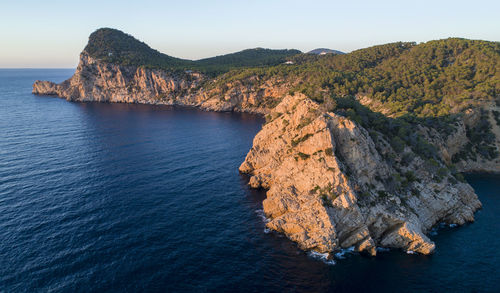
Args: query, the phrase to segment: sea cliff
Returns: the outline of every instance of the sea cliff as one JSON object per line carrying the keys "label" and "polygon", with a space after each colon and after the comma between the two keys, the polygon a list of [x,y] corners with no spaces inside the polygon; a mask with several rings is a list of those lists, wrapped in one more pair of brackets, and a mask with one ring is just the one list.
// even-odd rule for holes
{"label": "sea cliff", "polygon": [[[242,172],[251,174],[250,183],[253,187],[262,187],[268,189],[267,196],[263,203],[264,210],[270,220],[267,226],[272,229],[284,233],[303,248],[326,252],[354,246],[357,251],[366,251],[374,256],[377,246],[396,248],[427,254],[432,253],[436,245],[425,235],[436,223],[463,224],[474,219],[473,213],[482,206],[473,190],[467,183],[454,180],[451,174],[439,182],[433,178],[433,174],[426,162],[416,156],[407,166],[401,166],[397,163],[390,165],[383,158],[367,131],[352,121],[333,113],[318,113],[318,105],[303,95],[287,96],[269,115],[276,117],[264,126],[254,139],[254,144],[240,168]],[[410,174],[415,178],[410,184],[412,188],[405,189],[395,188],[392,177],[399,173]],[[381,152],[394,152],[387,143]]]}
{"label": "sea cliff", "polygon": [[[266,227],[285,235],[305,250],[313,250],[324,253],[352,247],[357,251],[375,255],[377,247],[386,247],[427,254],[435,251],[435,244],[425,235],[438,223],[461,225],[474,220],[474,212],[482,206],[472,187],[465,182],[459,172],[489,171],[500,172],[500,158],[486,159],[481,156],[461,155],[471,143],[470,133],[485,117],[493,124],[494,148],[499,149],[500,128],[495,122],[494,112],[499,110],[497,104],[485,103],[469,110],[455,122],[452,130],[445,134],[420,123],[413,129],[415,140],[425,139],[424,147],[432,151],[427,157],[408,145],[396,146],[388,134],[374,128],[365,127],[358,122],[312,99],[306,94],[294,93],[291,89],[302,81],[278,77],[264,78],[256,76],[228,80],[192,70],[168,70],[113,63],[92,56],[84,50],[75,73],[71,78],[59,84],[46,81],[35,81],[32,93],[39,95],[51,95],[79,102],[89,101],[193,106],[204,110],[248,112],[266,116],[266,122],[254,140],[252,148],[239,168],[240,172],[249,174],[251,187],[267,189],[267,196],[262,205],[269,222]],[[359,104],[383,113],[382,109],[367,96],[357,96]]]}
{"label": "sea cliff", "polygon": [[36,81],[33,85],[33,93],[40,95],[54,95],[71,101],[86,102],[90,101],[120,103],[133,103],[167,105],[193,106],[212,111],[233,111],[266,114],[279,100],[286,92],[288,88],[277,85],[271,80],[257,90],[238,81],[226,84],[227,89],[222,93],[221,88],[214,88],[207,90],[201,87],[202,82],[210,79],[204,74],[188,70],[180,72],[155,69],[147,69],[143,67],[118,65],[101,61],[92,57],[86,52],[81,52],[79,64],[74,75],[69,79],[59,84],[48,81]]}

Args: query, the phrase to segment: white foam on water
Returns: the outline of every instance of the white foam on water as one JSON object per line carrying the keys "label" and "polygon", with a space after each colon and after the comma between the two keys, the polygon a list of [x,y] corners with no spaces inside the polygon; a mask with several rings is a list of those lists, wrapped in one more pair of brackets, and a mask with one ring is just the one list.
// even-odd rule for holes
{"label": "white foam on water", "polygon": [[449,224],[450,229],[451,228],[454,228],[458,226],[457,224]]}
{"label": "white foam on water", "polygon": [[261,209],[259,209],[254,212],[261,218],[264,223],[267,223],[271,220],[269,219],[265,216],[265,215],[264,211]]}
{"label": "white foam on water", "polygon": [[406,251],[407,254],[415,254],[415,252],[411,250]]}
{"label": "white foam on water", "polygon": [[334,254],[334,256],[338,259],[345,259],[346,255],[354,252],[354,246],[344,249],[341,250],[341,251]]}
{"label": "white foam on water", "polygon": [[334,265],[337,263],[333,260],[328,258],[329,257],[329,253],[321,253],[314,251],[309,251],[308,254],[311,257],[320,260],[326,264],[329,265]]}

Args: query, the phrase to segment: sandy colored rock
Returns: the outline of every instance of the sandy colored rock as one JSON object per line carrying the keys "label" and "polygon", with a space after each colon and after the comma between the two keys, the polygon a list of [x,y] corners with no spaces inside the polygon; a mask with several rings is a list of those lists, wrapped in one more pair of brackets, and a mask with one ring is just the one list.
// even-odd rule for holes
{"label": "sandy colored rock", "polygon": [[106,102],[193,106],[212,111],[233,111],[263,114],[267,113],[271,107],[276,106],[276,100],[284,95],[288,88],[278,81],[269,80],[256,88],[243,84],[240,80],[226,85],[228,90],[223,93],[219,87],[206,90],[201,87],[202,82],[210,79],[200,73],[190,71],[182,72],[173,72],[112,64],[91,58],[85,51],[80,54],[80,62],[74,75],[69,79],[59,84],[46,81],[36,81],[33,85],[33,93],[41,95],[52,95],[64,98],[70,101],[77,101],[82,102],[91,101]]}
{"label": "sandy colored rock", "polygon": [[380,178],[397,172],[381,156],[368,132],[351,120],[332,113],[320,114],[317,110],[319,106],[303,95],[287,96],[269,115],[275,118],[268,122],[256,136],[251,150],[240,167],[240,171],[251,175],[250,182],[252,186],[268,188],[267,197],[263,203],[264,211],[270,220],[266,227],[285,234],[302,248],[325,252],[332,252],[349,247],[375,255],[377,246],[396,248],[426,254],[432,253],[436,246],[425,234],[432,226],[442,221],[459,224],[473,220],[473,212],[482,206],[472,188],[466,183],[435,182],[422,166],[424,161],[417,159],[407,169],[422,179],[420,183],[416,182],[414,186],[421,191],[419,195],[394,194]]}

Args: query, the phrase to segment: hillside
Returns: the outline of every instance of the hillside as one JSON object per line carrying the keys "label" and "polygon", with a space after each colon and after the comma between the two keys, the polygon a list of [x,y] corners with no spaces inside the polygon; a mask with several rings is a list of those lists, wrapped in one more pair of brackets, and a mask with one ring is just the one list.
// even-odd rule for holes
{"label": "hillside", "polygon": [[445,138],[458,131],[456,121],[461,121],[468,110],[474,109],[474,119],[482,122],[474,125],[467,125],[466,133],[469,141],[453,158],[454,163],[469,159],[493,160],[498,158],[497,140],[491,130],[495,128],[493,116],[500,104],[500,59],[500,44],[495,42],[453,39],[433,41],[418,45],[414,43],[395,43],[358,50],[348,54],[315,56],[297,55],[292,58],[297,65],[246,69],[230,72],[219,79],[219,85],[236,80],[248,80],[255,88],[268,79],[288,80],[290,93],[302,93],[328,108],[350,118],[368,128],[390,135],[394,145],[398,144],[407,145],[420,149],[424,149],[418,141],[410,136],[415,125],[425,125],[434,129]]}
{"label": "hillside", "polygon": [[[300,55],[295,57],[297,66],[250,69],[238,72],[238,78],[244,78],[248,76],[258,76],[263,79],[278,75],[299,80],[299,85],[291,89],[305,94],[320,102],[332,97],[341,97],[362,95],[381,103],[385,114],[399,116],[410,113],[423,117],[443,116],[463,111],[468,106],[480,101],[494,101],[500,94],[500,74],[497,70],[500,66],[500,43],[459,39],[446,39],[417,45],[413,43],[395,43],[362,49],[343,55],[306,56]],[[231,79],[232,75],[228,74],[225,79]]]}
{"label": "hillside", "polygon": [[276,50],[260,48],[256,48],[254,49],[247,49],[239,52],[213,57],[199,60],[194,62],[193,68],[202,72],[209,72],[215,74],[220,74],[239,67],[251,67],[270,66],[279,64],[285,62],[287,58],[302,53],[298,50]]}
{"label": "hillside", "polygon": [[138,40],[133,37],[118,30],[109,28],[103,28],[97,30],[90,35],[88,43],[84,50],[90,57],[110,63],[128,66],[141,66],[147,68],[170,70],[196,70],[203,73],[215,75],[226,72],[232,69],[240,67],[250,67],[271,65],[275,65],[286,61],[286,57],[302,53],[297,50],[275,50],[259,48],[245,50],[240,52],[193,61],[169,56],[151,48],[146,44]]}
{"label": "hillside", "polygon": [[146,44],[136,39],[132,36],[115,29],[107,28],[103,28],[97,30],[90,35],[88,42],[83,51],[93,58],[107,62],[128,66],[144,66],[154,68],[176,68],[190,65],[192,61],[173,57],[163,54],[158,51],[151,48]]}

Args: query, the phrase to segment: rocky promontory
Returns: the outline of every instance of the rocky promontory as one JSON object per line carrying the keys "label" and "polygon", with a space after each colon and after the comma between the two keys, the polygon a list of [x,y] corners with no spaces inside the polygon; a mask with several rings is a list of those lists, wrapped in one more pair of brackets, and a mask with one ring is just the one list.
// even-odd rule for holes
{"label": "rocky promontory", "polygon": [[[467,183],[457,182],[450,177],[437,183],[423,161],[416,158],[407,166],[398,171],[384,161],[367,131],[352,121],[333,113],[319,113],[317,104],[303,95],[286,96],[271,113],[273,120],[265,124],[254,140],[254,144],[240,168],[242,172],[251,174],[250,183],[253,187],[262,187],[268,189],[267,196],[263,203],[264,211],[270,219],[267,227],[285,234],[300,245],[303,249],[329,252],[354,246],[356,250],[376,254],[376,246],[397,248],[427,254],[433,252],[435,245],[425,234],[437,223],[463,224],[474,219],[473,213],[482,206],[473,190]],[[387,176],[402,173],[415,176],[414,190],[402,192],[391,187]]]}
{"label": "rocky promontory", "polygon": [[[459,172],[481,171],[500,172],[500,161],[498,154],[500,133],[498,104],[487,102],[477,103],[458,115],[433,120],[414,118],[410,123],[395,116],[385,104],[365,94],[360,94],[350,100],[342,97],[329,104],[325,101],[326,90],[305,87],[315,76],[300,77],[301,62],[309,62],[307,58],[343,58],[348,55],[297,57],[298,66],[279,64],[269,72],[262,73],[258,67],[243,72],[236,70],[216,76],[206,71],[186,68],[165,69],[153,66],[136,66],[128,60],[119,62],[92,54],[89,48],[96,48],[92,43],[81,53],[78,68],[71,78],[59,84],[46,81],[36,81],[33,86],[33,94],[58,96],[71,101],[84,102],[88,101],[192,106],[211,111],[236,111],[265,115],[267,121],[254,139],[253,146],[238,170],[249,175],[251,187],[267,189],[267,196],[263,203],[263,209],[268,219],[267,228],[284,234],[303,249],[329,253],[352,247],[357,251],[375,255],[378,247],[397,248],[405,251],[429,254],[435,250],[435,245],[426,234],[438,223],[461,225],[474,220],[474,212],[482,206],[472,188]],[[112,50],[102,56],[116,56],[120,51]],[[391,46],[397,49],[396,57],[406,46]],[[487,140],[479,139],[477,133],[488,135]],[[180,59],[167,59],[178,63]]]}

